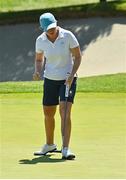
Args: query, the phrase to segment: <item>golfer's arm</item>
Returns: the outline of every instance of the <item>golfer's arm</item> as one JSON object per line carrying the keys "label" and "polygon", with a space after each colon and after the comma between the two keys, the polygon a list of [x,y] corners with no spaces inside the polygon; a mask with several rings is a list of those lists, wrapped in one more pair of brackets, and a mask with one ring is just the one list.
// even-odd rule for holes
{"label": "golfer's arm", "polygon": [[73,58],[74,63],[73,68],[71,74],[71,76],[74,76],[76,73],[80,65],[81,61],[81,53],[79,45],[78,47],[74,48],[71,49],[71,51]]}
{"label": "golfer's arm", "polygon": [[40,75],[41,72],[44,60],[44,54],[42,53],[36,53],[35,58],[35,73],[39,73]]}

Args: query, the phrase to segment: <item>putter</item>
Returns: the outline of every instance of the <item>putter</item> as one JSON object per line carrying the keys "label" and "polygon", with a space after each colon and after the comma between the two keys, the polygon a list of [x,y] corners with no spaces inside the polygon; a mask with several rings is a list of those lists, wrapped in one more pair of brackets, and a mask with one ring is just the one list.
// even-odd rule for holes
{"label": "putter", "polygon": [[[66,125],[67,121],[67,118],[66,120],[67,114],[67,104],[69,95],[69,91],[70,89],[69,85],[66,85],[65,92],[65,101],[64,114],[64,120],[63,133],[63,144],[64,146],[65,138],[65,134],[67,123]],[[62,159],[71,160],[72,160],[76,157],[73,155],[71,155],[67,157],[62,157]]]}
{"label": "putter", "polygon": [[64,145],[65,137],[65,132],[66,122],[67,108],[67,102],[69,95],[69,85],[66,85],[65,92],[65,101],[64,114],[64,120],[63,133],[63,143]]}
{"label": "putter", "polygon": [[61,150],[54,149],[56,150],[48,151],[48,152],[44,154],[39,152],[40,153],[36,152],[35,151],[34,156],[44,156],[48,154],[49,153],[61,153]]}

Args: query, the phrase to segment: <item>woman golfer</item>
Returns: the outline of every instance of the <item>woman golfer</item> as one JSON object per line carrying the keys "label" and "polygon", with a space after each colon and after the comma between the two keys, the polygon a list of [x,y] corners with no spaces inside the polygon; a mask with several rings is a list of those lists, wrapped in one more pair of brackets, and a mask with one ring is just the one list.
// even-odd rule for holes
{"label": "woman golfer", "polygon": [[[33,80],[40,80],[42,67],[44,58],[46,58],[45,68],[44,73],[44,82],[43,105],[43,110],[45,118],[46,143],[40,151],[33,153],[36,155],[44,155],[57,149],[57,147],[54,143],[54,137],[55,121],[54,117],[56,112],[57,105],[59,105],[59,109],[61,120],[61,131],[63,139],[62,150],[62,159],[75,159],[75,154],[70,151],[69,147],[71,131],[71,110],[74,99],[76,88],[76,73],[80,65],[81,59],[81,54],[79,44],[76,38],[73,33],[58,26],[57,27],[57,22],[53,14],[49,13],[45,13],[40,16],[40,25],[44,32],[37,38],[36,43],[35,71],[33,75]],[[65,92],[66,86],[70,88],[69,91],[69,96],[67,99],[67,110],[66,107],[66,101]],[[65,128],[65,133],[64,131]]]}

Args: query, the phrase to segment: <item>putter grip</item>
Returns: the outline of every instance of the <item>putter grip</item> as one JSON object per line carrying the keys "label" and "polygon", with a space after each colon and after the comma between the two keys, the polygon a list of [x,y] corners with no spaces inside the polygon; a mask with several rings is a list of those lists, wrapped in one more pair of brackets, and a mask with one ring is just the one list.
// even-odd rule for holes
{"label": "putter grip", "polygon": [[66,85],[65,94],[66,99],[68,96],[69,98],[69,85]]}

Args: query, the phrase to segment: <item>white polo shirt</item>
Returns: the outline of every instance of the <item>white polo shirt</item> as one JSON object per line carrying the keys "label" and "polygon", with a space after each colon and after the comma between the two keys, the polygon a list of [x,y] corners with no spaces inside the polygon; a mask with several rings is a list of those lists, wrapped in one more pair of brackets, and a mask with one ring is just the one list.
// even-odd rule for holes
{"label": "white polo shirt", "polygon": [[66,78],[67,73],[72,71],[73,63],[72,54],[71,56],[70,48],[74,48],[79,46],[79,44],[76,38],[73,33],[69,31],[59,27],[59,34],[57,38],[53,44],[51,41],[48,40],[48,39],[45,32],[44,32],[37,38],[36,43],[36,52],[39,53],[43,52],[46,59],[46,63],[45,66],[44,77],[45,77],[52,80],[65,80]]}

